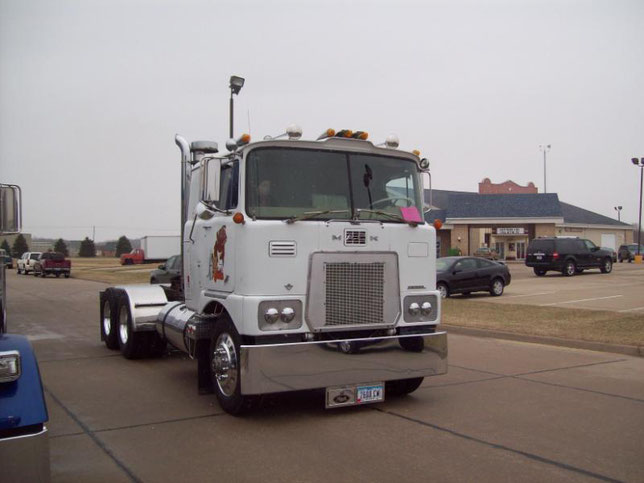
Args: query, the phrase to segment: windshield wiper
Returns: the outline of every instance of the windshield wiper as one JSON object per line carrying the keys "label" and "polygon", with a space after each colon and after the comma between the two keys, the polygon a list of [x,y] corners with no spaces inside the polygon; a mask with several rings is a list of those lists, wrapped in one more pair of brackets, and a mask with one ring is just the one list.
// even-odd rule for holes
{"label": "windshield wiper", "polygon": [[356,221],[360,221],[360,213],[365,212],[383,216],[387,216],[393,219],[407,223],[412,226],[417,226],[418,224],[417,222],[405,220],[401,215],[390,213],[383,211],[378,210],[362,209],[355,209],[356,217],[354,218]]}
{"label": "windshield wiper", "polygon": [[315,217],[327,214],[347,213],[350,211],[345,209],[346,210],[329,210],[317,211],[305,212],[299,215],[288,218],[285,221],[286,223],[291,224],[297,221],[305,220],[315,218]]}

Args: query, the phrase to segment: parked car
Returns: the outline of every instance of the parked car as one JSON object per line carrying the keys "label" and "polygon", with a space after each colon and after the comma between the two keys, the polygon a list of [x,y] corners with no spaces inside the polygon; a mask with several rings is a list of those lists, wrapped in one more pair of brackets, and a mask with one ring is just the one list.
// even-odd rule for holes
{"label": "parked car", "polygon": [[616,263],[617,261],[617,252],[613,249],[609,247],[600,247],[600,249],[606,251],[611,254],[611,256],[613,263]]}
{"label": "parked car", "polygon": [[437,288],[440,292],[442,298],[458,293],[466,294],[479,291],[488,291],[493,296],[499,296],[503,294],[505,286],[510,285],[511,277],[508,267],[503,263],[492,261],[478,257],[455,256],[453,257],[445,257],[437,259]]}
{"label": "parked car", "polygon": [[0,249],[0,263],[4,264],[6,268],[13,268],[13,260],[10,254],[7,254],[5,250],[4,249]]}
{"label": "parked car", "polygon": [[488,247],[480,247],[474,252],[474,256],[488,259],[493,260],[498,260],[499,257],[497,251]]}
{"label": "parked car", "polygon": [[64,254],[56,252],[47,252],[42,254],[40,258],[34,263],[34,275],[45,277],[49,274],[53,274],[58,278],[61,274],[65,276],[65,278],[69,278],[71,273],[71,260],[66,260]]}
{"label": "parked car", "polygon": [[43,252],[25,252],[17,261],[17,274],[28,274],[34,270],[34,265],[39,259]]}
{"label": "parked car", "polygon": [[[624,244],[619,247],[617,256],[620,263],[625,260],[631,263],[634,259],[635,255],[637,255],[637,251],[638,244]],[[644,245],[640,245],[640,254],[644,256]]]}
{"label": "parked car", "polygon": [[575,237],[546,237],[535,239],[529,242],[525,263],[527,267],[532,267],[536,276],[543,276],[548,271],[559,271],[565,276],[572,276],[582,272],[586,269],[599,268],[602,273],[610,273],[612,269],[612,255],[608,252],[597,247],[592,241]]}
{"label": "parked car", "polygon": [[158,269],[152,270],[150,277],[150,284],[165,283],[170,283],[175,278],[180,277],[182,261],[181,255],[176,255],[169,258],[165,263],[158,266]]}

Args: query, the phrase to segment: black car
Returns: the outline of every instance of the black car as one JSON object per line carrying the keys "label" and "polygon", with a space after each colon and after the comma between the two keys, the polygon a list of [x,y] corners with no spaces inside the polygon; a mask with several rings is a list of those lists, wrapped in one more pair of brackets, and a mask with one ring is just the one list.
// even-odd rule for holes
{"label": "black car", "polygon": [[613,261],[611,253],[597,247],[592,241],[575,237],[545,237],[535,239],[529,242],[525,264],[529,267],[533,267],[534,273],[538,276],[543,276],[548,271],[559,271],[565,276],[571,276],[582,272],[586,269],[599,268],[602,273],[611,273]]}
{"label": "black car", "polygon": [[[617,256],[620,263],[624,261],[632,262],[637,254],[638,250],[637,251],[638,245],[636,244],[624,244],[619,247]],[[644,245],[640,245],[640,255],[644,255]]]}
{"label": "black car", "polygon": [[511,276],[508,268],[505,264],[477,257],[454,256],[437,259],[437,276],[436,285],[443,298],[458,293],[467,294],[478,291],[487,291],[493,296],[503,295],[504,287],[510,284]]}
{"label": "black car", "polygon": [[150,279],[150,284],[165,283],[171,283],[173,279],[180,277],[182,261],[181,260],[181,255],[176,255],[171,257],[163,264],[158,266],[158,269],[156,269],[151,272]]}

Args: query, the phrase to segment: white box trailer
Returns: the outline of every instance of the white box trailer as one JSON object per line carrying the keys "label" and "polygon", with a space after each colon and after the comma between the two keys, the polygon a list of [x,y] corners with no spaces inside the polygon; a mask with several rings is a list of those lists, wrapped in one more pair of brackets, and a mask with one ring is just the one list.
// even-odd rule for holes
{"label": "white box trailer", "polygon": [[141,248],[144,252],[146,260],[163,260],[180,253],[180,236],[144,236],[141,240]]}

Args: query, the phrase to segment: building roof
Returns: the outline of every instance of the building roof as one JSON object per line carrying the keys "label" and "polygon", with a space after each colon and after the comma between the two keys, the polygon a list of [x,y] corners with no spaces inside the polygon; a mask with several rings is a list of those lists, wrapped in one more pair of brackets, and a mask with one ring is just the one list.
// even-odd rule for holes
{"label": "building roof", "polygon": [[613,225],[617,227],[631,228],[631,225],[614,219],[609,217],[592,212],[563,202],[560,202],[562,212],[564,219],[564,223],[592,225]]}
{"label": "building roof", "polygon": [[475,194],[457,194],[449,196],[449,204],[447,210],[447,219],[470,218],[563,218],[557,194],[487,194],[481,195]]}
{"label": "building roof", "polygon": [[[482,194],[467,192],[440,190],[433,190],[431,203],[435,208],[425,214],[426,221],[431,222],[439,218],[442,222],[449,220],[480,218],[484,219],[513,218],[553,218],[562,219],[565,224],[602,225],[611,225],[617,228],[630,228],[630,225],[596,213],[560,201],[557,194],[553,193],[541,194]],[[429,204],[429,191],[425,190],[425,201]]]}

